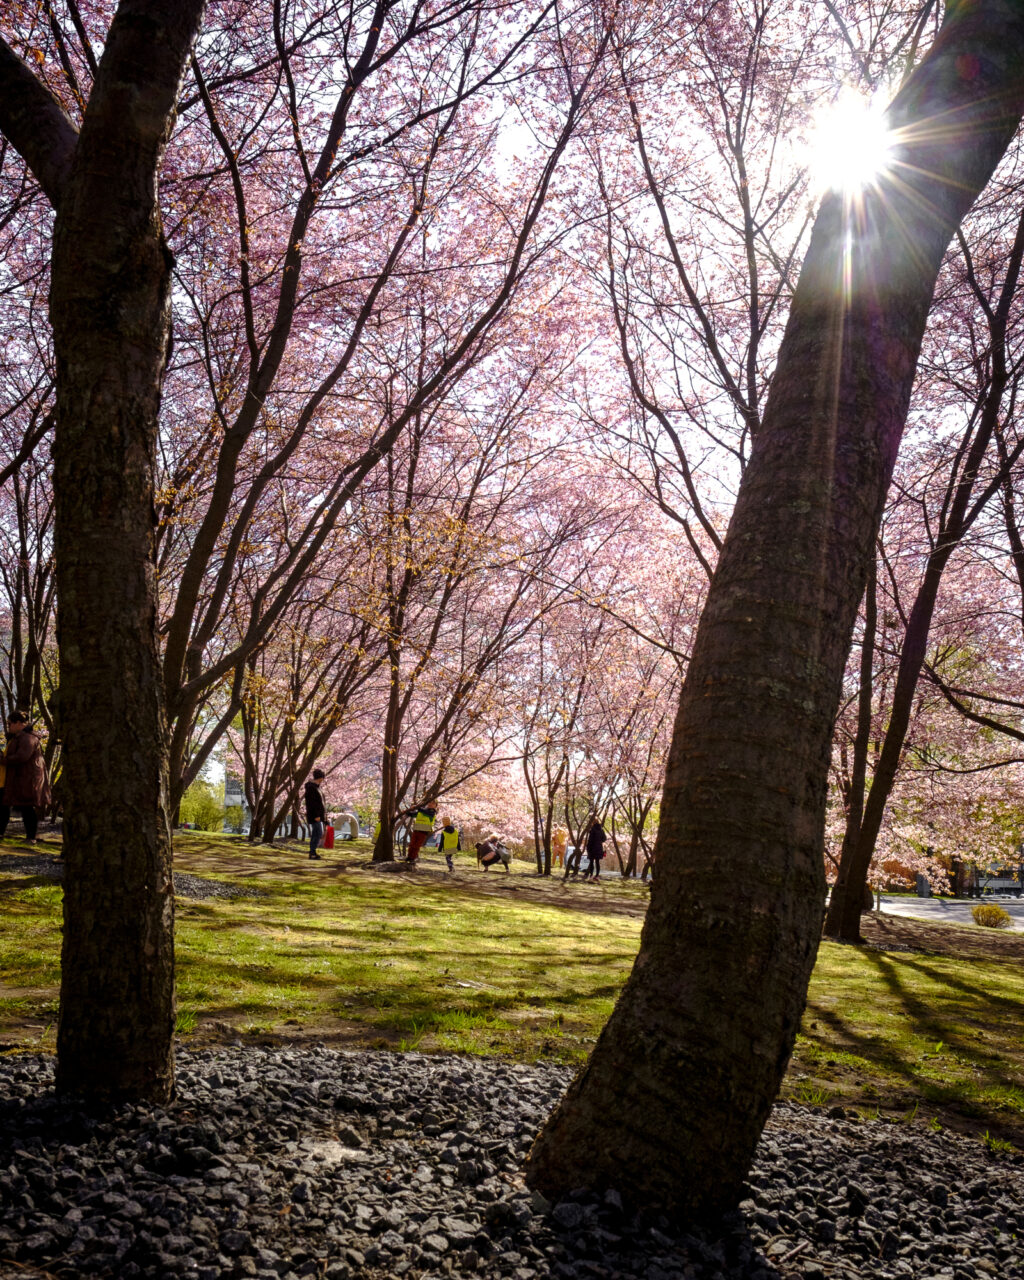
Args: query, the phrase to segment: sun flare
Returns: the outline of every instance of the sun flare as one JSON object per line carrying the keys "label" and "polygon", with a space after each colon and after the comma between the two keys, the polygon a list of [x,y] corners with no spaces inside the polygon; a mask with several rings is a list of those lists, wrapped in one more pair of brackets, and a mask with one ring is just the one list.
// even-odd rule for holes
{"label": "sun flare", "polygon": [[891,165],[894,146],[893,136],[886,127],[883,107],[851,91],[845,93],[818,114],[809,143],[808,163],[814,186],[821,192],[833,190],[852,195],[877,182]]}

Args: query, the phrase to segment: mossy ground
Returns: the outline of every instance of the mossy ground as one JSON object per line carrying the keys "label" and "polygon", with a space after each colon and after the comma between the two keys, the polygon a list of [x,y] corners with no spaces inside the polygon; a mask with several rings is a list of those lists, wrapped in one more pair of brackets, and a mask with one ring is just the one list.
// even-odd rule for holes
{"label": "mossy ground", "polygon": [[[537,879],[525,863],[509,874],[477,871],[474,859],[463,854],[451,876],[429,855],[418,872],[374,871],[365,842],[344,845],[315,864],[298,847],[252,848],[236,838],[185,833],[176,838],[176,870],[259,888],[259,897],[177,901],[178,1024],[184,1041],[199,1044],[241,1037],[264,1043],[314,1039],[341,1045],[583,1061],[608,1015],[637,950],[647,889],[609,879],[596,885]],[[803,1025],[783,1093],[800,1101],[961,1128],[1024,1147],[1024,937],[1002,935],[992,941],[974,926],[940,926],[884,917],[865,921],[868,947],[821,945]],[[5,872],[6,857],[30,853],[20,841],[0,843],[0,1040],[5,1051],[54,1047],[57,1014],[61,888],[32,874]]]}

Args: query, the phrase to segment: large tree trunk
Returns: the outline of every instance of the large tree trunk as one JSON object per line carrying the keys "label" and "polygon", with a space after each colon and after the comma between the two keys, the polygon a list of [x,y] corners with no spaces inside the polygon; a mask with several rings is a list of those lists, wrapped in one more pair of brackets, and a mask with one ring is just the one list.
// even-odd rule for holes
{"label": "large tree trunk", "polygon": [[[36,172],[56,208],[50,302],[57,370],[57,414],[54,451],[55,533],[65,795],[65,894],[57,1080],[58,1090],[90,1097],[166,1100],[173,1092],[173,895],[166,793],[167,761],[156,628],[154,493],[157,418],[170,334],[170,255],[162,237],[157,197],[158,173],[174,116],[182,74],[201,20],[203,0],[122,0],[110,29],[79,137],[52,147],[53,118],[18,136],[19,118],[3,113],[0,122]],[[46,89],[23,86],[45,113]],[[58,152],[65,158],[57,169],[47,162]]]}
{"label": "large tree trunk", "polygon": [[934,283],[945,245],[1012,138],[1024,101],[1024,3],[990,2],[951,5],[939,40],[890,108],[890,124],[903,130],[899,172],[855,209],[833,194],[822,204],[797,289],[764,416],[702,617],[676,720],[656,851],[658,871],[636,965],[590,1060],[537,1140],[527,1165],[528,1182],[556,1199],[576,1187],[616,1187],[627,1201],[690,1219],[735,1205],[792,1049],[820,934],[824,902],[823,825],[830,742],[854,622],[905,417]]}
{"label": "large tree trunk", "polygon": [[57,419],[54,451],[59,642],[67,804],[64,844],[66,871],[57,1082],[60,1091],[99,1097],[165,1100],[173,1093],[173,892],[167,798],[167,756],[157,641],[154,504],[157,426],[162,379],[170,343],[170,254],[162,237],[158,204],[158,172],[173,121],[181,78],[200,22],[203,0],[122,1],[111,27],[55,228],[50,306],[57,361]]}

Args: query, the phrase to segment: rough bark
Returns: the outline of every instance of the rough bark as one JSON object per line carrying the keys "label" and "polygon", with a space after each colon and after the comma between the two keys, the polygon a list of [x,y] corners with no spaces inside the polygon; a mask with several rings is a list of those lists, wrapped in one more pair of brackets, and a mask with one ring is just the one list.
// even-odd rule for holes
{"label": "rough bark", "polygon": [[793,1046],[820,935],[824,901],[823,826],[830,743],[846,657],[906,412],[934,282],[946,243],[1012,138],[1024,104],[1024,2],[951,4],[940,37],[890,108],[890,124],[902,130],[898,175],[851,210],[834,194],[822,204],[796,291],[765,413],[702,617],[676,719],[655,856],[658,868],[636,965],[590,1060],[540,1135],[528,1160],[527,1181],[551,1198],[577,1187],[617,1187],[625,1201],[690,1220],[734,1206]]}
{"label": "rough bark", "polygon": [[[33,169],[56,208],[50,303],[57,371],[57,412],[54,449],[55,533],[65,797],[65,895],[57,1081],[59,1091],[95,1098],[166,1100],[173,1092],[173,901],[166,791],[167,761],[156,628],[154,533],[155,445],[161,386],[170,339],[170,256],[161,233],[156,184],[186,62],[202,16],[203,0],[122,0],[109,31],[95,83],[77,139],[39,82],[18,72],[5,53],[0,69],[0,124]],[[32,108],[3,109],[12,91],[33,98]]]}

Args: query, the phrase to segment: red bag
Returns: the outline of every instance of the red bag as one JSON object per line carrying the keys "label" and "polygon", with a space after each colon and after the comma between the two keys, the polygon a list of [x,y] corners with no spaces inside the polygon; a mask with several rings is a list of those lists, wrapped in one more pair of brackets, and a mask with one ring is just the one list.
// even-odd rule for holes
{"label": "red bag", "polygon": [[332,825],[326,826],[324,837],[322,843],[322,847],[328,850],[333,849],[334,845],[335,833]]}

